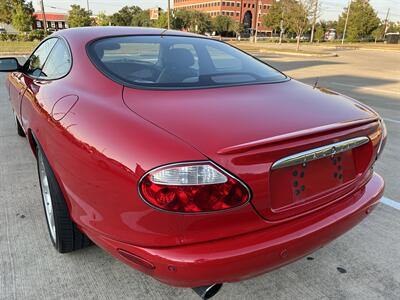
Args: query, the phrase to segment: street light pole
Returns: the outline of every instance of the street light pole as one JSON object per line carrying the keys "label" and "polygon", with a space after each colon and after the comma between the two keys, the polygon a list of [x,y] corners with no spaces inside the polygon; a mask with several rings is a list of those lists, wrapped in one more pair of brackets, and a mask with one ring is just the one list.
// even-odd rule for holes
{"label": "street light pole", "polygon": [[284,13],[282,9],[282,14],[280,22],[280,29],[279,44],[280,46],[282,43],[283,34],[284,28],[284,19],[283,21]]}
{"label": "street light pole", "polygon": [[170,0],[166,0],[168,1],[167,10],[167,16],[168,22],[167,20],[168,25],[168,29],[170,29],[170,22],[171,24],[170,19]]}
{"label": "street light pole", "polygon": [[318,4],[318,0],[314,0],[314,4],[313,21],[312,25],[311,34],[310,43],[313,43],[314,39],[314,34],[316,23],[317,16]]}
{"label": "street light pole", "polygon": [[256,20],[255,29],[254,42],[257,43],[258,30],[259,14],[259,0],[257,0],[256,3]]}
{"label": "street light pole", "polygon": [[44,30],[47,36],[47,24],[46,17],[45,13],[43,0],[40,0],[41,10],[43,16],[43,20]]}
{"label": "street light pole", "polygon": [[91,10],[90,9],[89,4],[89,0],[87,0],[87,11]]}
{"label": "street light pole", "polygon": [[344,44],[346,32],[347,30],[348,22],[350,11],[351,6],[352,2],[352,0],[349,0],[348,8],[347,13],[344,29],[342,39],[342,45]]}

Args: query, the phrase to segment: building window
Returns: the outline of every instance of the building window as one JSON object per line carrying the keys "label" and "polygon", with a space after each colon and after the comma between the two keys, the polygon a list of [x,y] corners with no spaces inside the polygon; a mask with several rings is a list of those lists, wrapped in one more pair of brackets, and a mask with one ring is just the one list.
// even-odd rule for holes
{"label": "building window", "polygon": [[36,21],[36,27],[38,28],[42,28],[42,22],[40,21]]}

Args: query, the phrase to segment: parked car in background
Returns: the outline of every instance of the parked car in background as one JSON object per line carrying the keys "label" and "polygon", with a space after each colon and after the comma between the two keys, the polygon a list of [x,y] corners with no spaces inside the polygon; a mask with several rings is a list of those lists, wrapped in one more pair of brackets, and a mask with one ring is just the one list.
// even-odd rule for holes
{"label": "parked car in background", "polygon": [[327,41],[333,41],[335,40],[337,36],[336,31],[336,29],[329,29],[325,34],[325,38],[323,38]]}
{"label": "parked car in background", "polygon": [[216,294],[224,282],[235,282],[256,276],[294,261],[318,249],[352,228],[364,219],[377,204],[384,191],[384,181],[372,168],[382,152],[387,136],[385,124],[376,112],[359,102],[329,90],[308,86],[294,80],[263,62],[225,43],[194,34],[159,29],[116,27],[92,27],[58,31],[42,41],[23,66],[14,58],[0,58],[0,71],[8,73],[7,88],[19,135],[26,136],[37,162],[43,204],[51,241],[60,253],[81,249],[92,241],[125,263],[169,285],[192,288],[204,299]]}

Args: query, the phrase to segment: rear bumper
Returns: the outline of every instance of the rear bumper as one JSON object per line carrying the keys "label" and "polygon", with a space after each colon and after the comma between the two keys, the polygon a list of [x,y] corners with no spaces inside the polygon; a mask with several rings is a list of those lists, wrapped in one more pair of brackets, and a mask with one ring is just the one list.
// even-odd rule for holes
{"label": "rear bumper", "polygon": [[[167,248],[145,248],[119,242],[91,232],[86,232],[94,242],[111,253],[119,259],[131,266],[154,277],[163,282],[170,285],[184,287],[193,287],[222,282],[231,282],[238,281],[256,276],[294,261],[316,250],[344,233],[362,221],[377,204],[383,194],[384,184],[382,177],[374,173],[369,182],[361,189],[343,201],[306,216],[259,231],[235,237],[203,243]],[[120,255],[117,249],[123,249],[149,262],[154,268],[143,267]]]}

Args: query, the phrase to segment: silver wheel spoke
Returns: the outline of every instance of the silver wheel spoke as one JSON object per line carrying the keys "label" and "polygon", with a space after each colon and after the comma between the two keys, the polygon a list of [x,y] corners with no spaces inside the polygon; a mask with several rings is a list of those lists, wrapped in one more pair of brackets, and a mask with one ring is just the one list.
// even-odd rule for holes
{"label": "silver wheel spoke", "polygon": [[44,164],[44,160],[43,156],[44,155],[39,152],[38,158],[39,162],[39,174],[42,194],[47,221],[51,237],[55,243],[56,240],[56,232],[54,215],[52,201],[50,191],[49,183]]}

